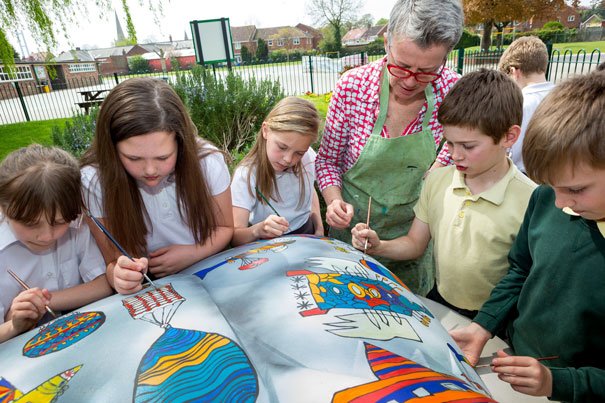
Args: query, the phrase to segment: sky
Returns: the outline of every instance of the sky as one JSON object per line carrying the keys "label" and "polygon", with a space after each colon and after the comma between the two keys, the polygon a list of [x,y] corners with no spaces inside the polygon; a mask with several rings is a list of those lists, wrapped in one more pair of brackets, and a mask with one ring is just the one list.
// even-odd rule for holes
{"label": "sky", "polygon": [[[293,26],[300,22],[313,26],[318,26],[307,13],[307,4],[310,0],[128,0],[139,43],[159,41],[168,41],[170,36],[175,40],[182,40],[187,31],[187,37],[191,40],[190,21],[213,19],[224,17],[229,18],[231,26],[254,25],[260,28],[289,25]],[[102,12],[93,5],[88,7],[86,15],[76,16],[80,25],[67,25],[69,40],[58,34],[58,46],[52,50],[55,55],[76,47],[91,49],[96,48],[111,47],[116,38],[115,13],[111,10]],[[357,14],[359,18],[365,14],[371,14],[375,21],[381,18],[388,18],[395,0],[359,0],[362,5]],[[12,32],[8,32],[9,40],[23,57],[27,53],[47,50],[43,46],[39,46],[26,29],[22,33],[27,49],[22,48]],[[112,0],[123,30],[126,35],[126,23],[120,0]],[[161,1],[163,11],[155,14],[149,10],[149,1],[156,5]],[[590,5],[590,0],[582,0],[581,4],[586,6]],[[86,3],[94,3],[89,0],[81,0]]]}
{"label": "sky", "polygon": [[[293,26],[300,22],[314,26],[314,21],[307,14],[305,5],[310,0],[163,0],[163,12],[155,16],[149,9],[147,0],[141,5],[139,0],[128,0],[139,43],[155,41],[168,41],[171,34],[173,40],[181,40],[187,31],[187,38],[192,39],[189,22],[193,20],[204,20],[224,17],[229,18],[231,27],[253,24],[260,28],[289,25]],[[74,47],[89,48],[111,47],[116,38],[116,29],[114,11],[107,12],[100,19],[98,10],[91,6],[86,16],[81,16],[79,26],[68,26],[69,42],[60,36],[57,48],[52,50],[56,54]],[[392,6],[396,0],[361,0],[362,6],[358,13],[358,17],[370,13],[376,21],[381,18],[388,18]],[[46,50],[37,45],[35,41],[26,30],[23,34],[29,53]],[[126,23],[120,0],[112,0],[123,30],[126,35]],[[8,37],[20,54],[26,53],[17,45],[14,35]]]}

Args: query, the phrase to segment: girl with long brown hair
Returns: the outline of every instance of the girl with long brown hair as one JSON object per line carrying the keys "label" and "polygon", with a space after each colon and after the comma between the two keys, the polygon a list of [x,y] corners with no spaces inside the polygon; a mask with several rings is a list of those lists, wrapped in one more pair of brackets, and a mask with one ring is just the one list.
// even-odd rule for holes
{"label": "girl with long brown hair", "polygon": [[177,272],[206,257],[221,251],[229,243],[233,231],[229,172],[222,153],[208,142],[200,138],[180,98],[166,82],[151,78],[133,78],[119,84],[108,94],[98,115],[95,138],[91,147],[83,157],[82,181],[86,192],[85,202],[91,214],[97,216],[122,247],[131,255],[141,257],[132,261],[119,253],[99,230],[93,231],[107,261],[113,262],[108,268],[114,288],[121,293],[131,293],[139,290],[143,272],[147,270],[157,278]]}
{"label": "girl with long brown hair", "polygon": [[275,238],[284,234],[308,234],[323,235],[323,226],[320,213],[319,200],[314,187],[315,175],[314,168],[315,152],[309,147],[318,137],[319,118],[316,108],[308,101],[295,97],[288,97],[281,100],[272,110],[264,120],[253,147],[235,171],[232,184],[234,224],[235,228],[232,244],[239,245],[259,239]]}

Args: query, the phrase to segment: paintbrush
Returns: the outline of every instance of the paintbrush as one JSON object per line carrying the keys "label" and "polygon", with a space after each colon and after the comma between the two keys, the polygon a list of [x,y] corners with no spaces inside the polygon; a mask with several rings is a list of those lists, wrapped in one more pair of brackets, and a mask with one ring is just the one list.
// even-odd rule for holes
{"label": "paintbrush", "polygon": [[267,204],[273,211],[278,217],[282,217],[281,216],[277,211],[271,204],[269,201],[258,188],[259,187],[255,186],[255,189],[258,194]]}
{"label": "paintbrush", "polygon": [[[26,283],[17,276],[14,272],[9,269],[7,271],[21,286],[24,290],[29,290],[30,288]],[[49,306],[45,305],[45,308],[47,312],[55,318],[59,317],[58,316]]]}
{"label": "paintbrush", "polygon": [[[366,225],[369,230],[370,228],[369,226],[370,222],[370,214],[372,201],[372,197],[370,195],[369,199],[368,204],[367,216]],[[368,239],[367,236],[365,241],[364,248],[364,254],[367,254]]]}
{"label": "paintbrush", "polygon": [[[535,359],[538,361],[547,361],[554,360],[559,358],[559,356],[547,356],[545,357],[541,357]],[[475,369],[479,368],[483,368],[492,366],[492,364],[490,363],[488,364],[484,364],[478,365],[474,367]]]}
{"label": "paintbrush", "polygon": [[[134,258],[127,253],[125,249],[121,246],[103,225],[102,223],[89,212],[86,212],[87,215],[95,224],[107,237],[115,246],[122,254],[134,262]],[[148,277],[146,273],[143,273],[144,278],[155,288],[158,288],[149,277]]]}

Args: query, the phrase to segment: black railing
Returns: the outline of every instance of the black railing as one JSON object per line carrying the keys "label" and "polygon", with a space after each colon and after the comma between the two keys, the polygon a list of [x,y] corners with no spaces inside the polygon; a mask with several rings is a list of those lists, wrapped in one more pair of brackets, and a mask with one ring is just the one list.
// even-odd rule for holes
{"label": "black railing", "polygon": [[[67,118],[79,113],[86,113],[91,105],[85,94],[101,90],[110,90],[119,82],[135,76],[151,76],[171,82],[175,80],[176,74],[189,74],[186,70],[140,74],[99,76],[80,78],[72,78],[58,82],[39,84],[34,81],[20,81],[0,83],[0,124],[14,123],[32,120],[45,120],[59,118]],[[340,58],[321,56],[304,56],[297,60],[274,60],[270,63],[240,64],[231,68],[233,72],[245,78],[254,77],[258,80],[268,79],[274,81],[278,81],[287,95],[301,95],[307,93],[323,94],[332,91],[340,75],[347,69],[385,56],[361,53]],[[571,75],[582,74],[595,69],[599,64],[605,61],[605,55],[597,49],[589,53],[583,50],[575,52],[552,50],[547,74],[550,81],[557,82]],[[483,68],[496,69],[502,51],[467,51],[461,49],[452,51],[448,57],[446,65],[461,74]],[[215,77],[224,77],[228,72],[227,66],[212,66]],[[106,91],[93,100],[97,105],[106,93]]]}

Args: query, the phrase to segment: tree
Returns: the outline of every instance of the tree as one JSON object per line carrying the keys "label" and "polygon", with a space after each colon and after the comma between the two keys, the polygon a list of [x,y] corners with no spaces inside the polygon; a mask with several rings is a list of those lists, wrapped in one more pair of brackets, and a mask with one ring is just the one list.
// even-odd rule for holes
{"label": "tree", "polygon": [[258,41],[256,52],[256,59],[259,60],[267,60],[268,58],[269,53],[267,44],[263,39],[259,38]]}
{"label": "tree", "polygon": [[353,23],[353,27],[356,28],[369,28],[373,26],[373,18],[371,14],[363,14],[358,20]]}
{"label": "tree", "polygon": [[[0,5],[0,58],[5,65],[10,65],[14,63],[12,50],[7,37],[7,32],[17,29],[30,29],[35,40],[45,45],[49,50],[58,43],[56,33],[60,32],[67,37],[65,30],[67,24],[76,22],[81,17],[89,14],[90,1],[86,0],[1,0]],[[128,35],[129,39],[136,43],[136,33],[129,9],[127,0],[121,0],[123,10],[125,14]],[[95,4],[103,10],[110,10],[112,6],[112,0],[95,0]],[[150,7],[155,10],[153,3],[163,0],[150,0]]]}
{"label": "tree", "polygon": [[250,63],[252,60],[252,55],[251,53],[246,46],[242,46],[241,49],[240,53],[241,57],[243,63]]}
{"label": "tree", "polygon": [[557,10],[562,9],[565,5],[564,0],[463,0],[463,5],[467,25],[478,24],[483,24],[483,34],[481,45],[481,50],[488,50],[491,44],[491,31],[494,26],[501,32],[511,21],[523,21],[537,17],[547,18],[552,16]]}
{"label": "tree", "polygon": [[386,18],[380,18],[375,24],[378,26],[383,26],[388,24],[389,20]]}
{"label": "tree", "polygon": [[335,50],[340,51],[342,47],[342,29],[345,23],[351,22],[356,20],[357,10],[361,8],[361,4],[360,0],[311,0],[309,4],[308,14],[315,19],[317,25],[329,24],[333,31]]}
{"label": "tree", "polygon": [[136,55],[128,58],[128,64],[130,73],[137,74],[148,73],[150,70],[148,61],[140,55]]}

